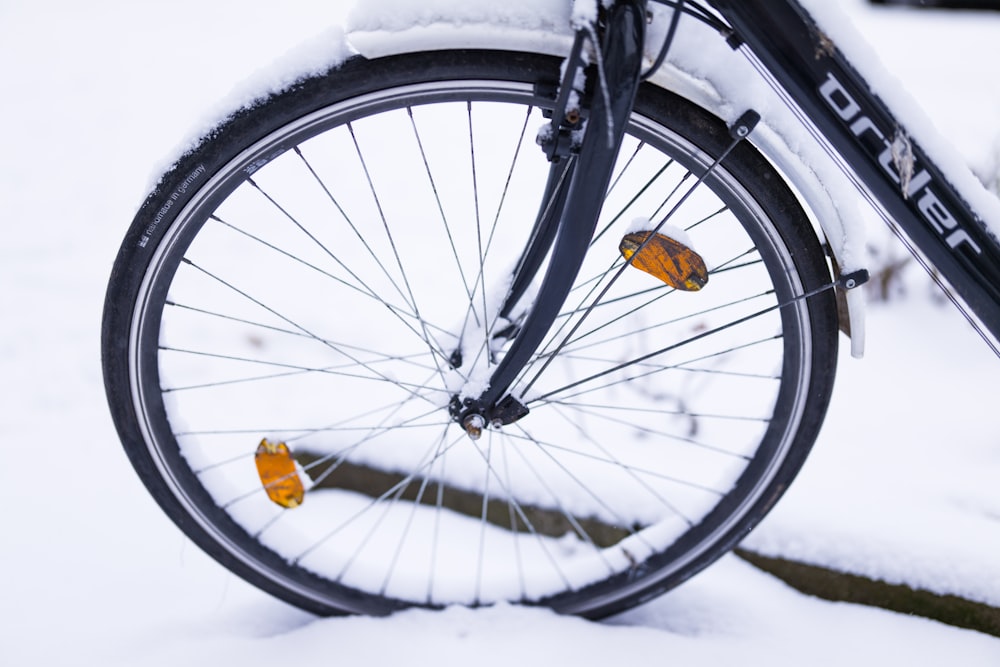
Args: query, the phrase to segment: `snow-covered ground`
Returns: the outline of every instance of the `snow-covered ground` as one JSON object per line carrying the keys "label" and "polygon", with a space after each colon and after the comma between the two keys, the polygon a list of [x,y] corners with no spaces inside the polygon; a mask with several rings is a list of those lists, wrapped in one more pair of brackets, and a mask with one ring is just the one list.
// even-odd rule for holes
{"label": "snow-covered ground", "polygon": [[[0,178],[3,240],[0,244],[0,397],[0,500],[4,509],[0,629],[0,664],[261,665],[280,662],[382,664],[408,660],[439,664],[660,664],[671,658],[683,664],[870,665],[1000,665],[1000,640],[916,618],[805,597],[730,556],[673,593],[611,621],[594,623],[537,610],[502,607],[477,611],[409,612],[386,619],[314,619],[243,584],[190,545],[147,497],[120,450],[104,402],[97,351],[103,290],[117,246],[154,168],[234,83],[342,16],[345,7],[329,0],[286,0],[277,14],[273,2],[225,0],[142,3],[94,0],[89,2],[0,3],[0,87],[3,91]],[[933,305],[913,279],[909,295],[891,308],[871,306],[867,358],[859,363],[845,356],[828,424],[800,479],[747,544],[758,549],[1000,605],[1000,418],[996,411],[996,360],[953,311]],[[995,84],[1000,52],[1000,15],[872,10],[857,0],[844,4],[893,70],[927,103],[927,111],[983,177],[997,177],[1000,91]]]}

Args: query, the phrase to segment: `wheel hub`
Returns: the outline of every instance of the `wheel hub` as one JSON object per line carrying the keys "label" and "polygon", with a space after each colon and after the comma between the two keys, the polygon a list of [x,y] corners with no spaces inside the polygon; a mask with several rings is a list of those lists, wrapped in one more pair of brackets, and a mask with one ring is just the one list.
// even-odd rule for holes
{"label": "wheel hub", "polygon": [[494,406],[484,406],[479,400],[470,398],[462,399],[458,396],[453,396],[449,406],[449,412],[455,422],[461,425],[471,439],[478,440],[487,426],[497,428],[516,422],[528,414],[529,410],[524,404],[509,393]]}

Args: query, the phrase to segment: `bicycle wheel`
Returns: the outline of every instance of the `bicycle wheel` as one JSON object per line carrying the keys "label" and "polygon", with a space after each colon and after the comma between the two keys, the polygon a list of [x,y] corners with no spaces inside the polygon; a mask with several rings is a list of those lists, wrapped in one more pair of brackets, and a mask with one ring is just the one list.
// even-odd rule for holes
{"label": "bicycle wheel", "polygon": [[[228,120],[166,174],[131,224],[111,277],[103,322],[103,360],[108,398],[126,452],[151,494],[187,535],[222,564],[262,589],[313,612],[381,614],[409,606],[484,605],[507,600],[595,617],[618,611],[682,582],[733,546],[770,507],[797,471],[822,422],[833,380],[837,323],[832,289],[804,298],[830,281],[823,253],[799,205],[772,168],[745,141],[706,176],[706,168],[730,141],[724,124],[693,105],[649,85],[641,90],[591,249],[552,331],[511,389],[531,411],[524,418],[470,439],[447,409],[453,398],[476,392],[504,352],[531,295],[504,319],[496,315],[540,207],[548,166],[533,138],[552,102],[533,84],[558,81],[559,60],[530,54],[447,52],[348,62],[325,75],[305,80]],[[705,259],[710,281],[696,293],[680,290],[623,263],[620,241],[675,208],[667,234]]]}

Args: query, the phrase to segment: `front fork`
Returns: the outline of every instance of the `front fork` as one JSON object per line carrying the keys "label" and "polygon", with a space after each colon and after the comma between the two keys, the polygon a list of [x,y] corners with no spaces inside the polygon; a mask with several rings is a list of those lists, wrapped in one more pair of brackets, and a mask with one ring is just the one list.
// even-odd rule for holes
{"label": "front fork", "polygon": [[[517,266],[501,314],[507,316],[517,304],[548,254],[552,255],[531,310],[517,329],[509,349],[492,372],[487,389],[477,397],[453,397],[450,414],[476,439],[487,424],[497,426],[512,423],[529,412],[522,402],[508,392],[512,383],[536,351],[555,320],[577,276],[594,233],[616,159],[633,106],[640,79],[646,21],[646,0],[624,0],[614,3],[598,24],[579,27],[558,95],[551,130],[540,143],[553,163],[533,234]],[[593,100],[585,120],[571,100],[576,73],[586,66],[585,45],[589,39],[597,54],[598,66],[589,68]],[[580,131],[583,136],[576,147],[576,136]]]}

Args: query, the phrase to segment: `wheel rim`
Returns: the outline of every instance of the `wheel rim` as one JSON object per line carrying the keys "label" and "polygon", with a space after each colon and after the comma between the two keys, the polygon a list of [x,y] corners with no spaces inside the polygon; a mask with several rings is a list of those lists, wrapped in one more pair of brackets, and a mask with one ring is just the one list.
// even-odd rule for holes
{"label": "wheel rim", "polygon": [[[502,600],[545,602],[569,611],[633,593],[679,571],[733,530],[766,490],[792,445],[808,382],[809,335],[804,303],[796,302],[728,331],[697,339],[700,334],[801,293],[790,260],[767,222],[751,236],[734,234],[733,207],[764,219],[764,214],[728,173],[714,174],[712,183],[727,189],[728,210],[702,188],[684,211],[693,243],[714,269],[703,295],[679,294],[630,269],[537,381],[528,368],[530,416],[472,442],[447,413],[447,401],[481,382],[489,353],[483,348],[504,323],[491,323],[505,275],[531,229],[545,168],[530,135],[542,123],[536,101],[524,84],[483,81],[405,86],[332,105],[266,137],[227,166],[186,206],[158,248],[140,291],[130,341],[133,400],[148,448],[173,493],[209,536],[246,567],[305,598],[343,607],[358,590],[380,604],[484,604]],[[635,118],[599,228],[620,217],[599,239],[565,308],[578,317],[598,276],[613,266],[618,239],[639,211],[649,217],[686,168],[670,166],[634,204],[626,180],[647,183],[664,163],[653,146],[694,149],[647,118]],[[301,507],[286,510],[269,500],[254,468],[254,450],[262,437],[284,442],[295,452],[303,481],[314,483]],[[772,295],[761,256],[790,278]],[[569,328],[564,326],[541,351],[551,351]],[[464,367],[447,365],[461,347]],[[649,357],[694,335],[692,342]]]}

